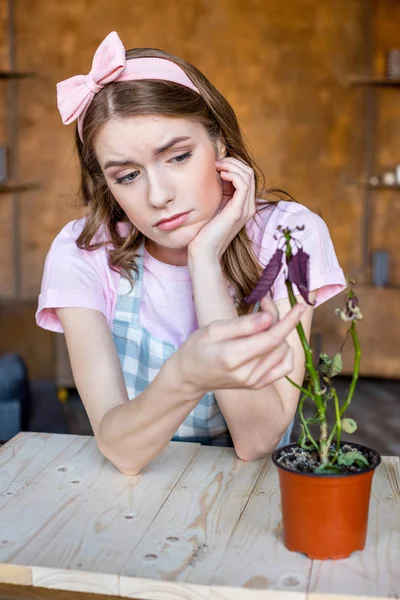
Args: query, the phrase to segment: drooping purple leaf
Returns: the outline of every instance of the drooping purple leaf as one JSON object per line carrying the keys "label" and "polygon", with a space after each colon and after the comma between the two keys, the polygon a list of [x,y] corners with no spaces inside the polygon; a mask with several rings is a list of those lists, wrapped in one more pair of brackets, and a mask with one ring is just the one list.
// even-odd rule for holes
{"label": "drooping purple leaf", "polygon": [[301,295],[307,304],[312,306],[316,303],[311,303],[308,298],[309,288],[308,269],[309,271],[309,255],[300,247],[296,253],[297,254],[292,255],[288,265],[288,279],[291,283],[296,285]]}
{"label": "drooping purple leaf", "polygon": [[259,301],[267,294],[275,280],[282,266],[283,250],[278,248],[265,268],[256,286],[250,294],[243,300],[248,304],[253,304]]}

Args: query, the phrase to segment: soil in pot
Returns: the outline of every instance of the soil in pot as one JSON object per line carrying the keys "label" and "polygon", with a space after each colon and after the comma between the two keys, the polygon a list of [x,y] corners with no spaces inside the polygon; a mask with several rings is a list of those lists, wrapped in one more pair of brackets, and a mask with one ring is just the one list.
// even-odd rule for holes
{"label": "soil in pot", "polygon": [[345,471],[339,474],[313,473],[313,467],[319,464],[318,454],[313,451],[305,451],[295,443],[278,449],[272,455],[273,462],[278,467],[282,504],[284,543],[289,550],[302,552],[314,559],[339,559],[348,557],[354,551],[364,549],[366,537],[371,486],[374,471],[381,461],[379,454],[368,447],[350,442],[341,442],[342,451],[358,451],[368,460],[369,466],[360,467],[355,465],[345,467]]}

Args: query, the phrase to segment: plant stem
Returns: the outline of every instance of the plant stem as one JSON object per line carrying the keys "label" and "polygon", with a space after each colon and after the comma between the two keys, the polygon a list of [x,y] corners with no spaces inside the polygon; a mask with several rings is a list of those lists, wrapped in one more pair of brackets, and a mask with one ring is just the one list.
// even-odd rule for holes
{"label": "plant stem", "polygon": [[335,456],[332,462],[334,465],[338,456],[339,451],[340,447],[341,432],[342,428],[341,423],[341,418],[339,406],[339,401],[336,390],[332,387],[331,389],[334,399],[336,422],[335,427],[334,427],[328,440],[328,447],[330,447],[336,428],[337,430],[337,434],[336,451]]}
{"label": "plant stem", "polygon": [[[305,363],[306,369],[310,376],[313,389],[313,399],[317,407],[319,416],[321,418],[320,431],[320,456],[322,464],[328,464],[328,458],[327,434],[326,411],[322,398],[322,393],[319,376],[313,364],[313,353],[309,345],[301,322],[300,321],[296,327],[305,355]],[[292,285],[290,281],[286,280],[286,285],[291,306],[293,306],[298,303],[294,294]]]}
{"label": "plant stem", "polygon": [[[355,353],[353,369],[353,375],[351,383],[348,394],[346,400],[340,410],[340,417],[342,417],[344,413],[350,404],[355,390],[359,374],[360,363],[361,359],[361,351],[357,334],[355,321],[353,321],[349,330],[352,338]],[[338,427],[338,421],[334,427],[331,434],[332,439],[335,432]]]}
{"label": "plant stem", "polygon": [[[314,392],[314,399],[321,416],[324,414],[324,407],[322,399],[322,391],[318,374],[313,364],[313,353],[309,345],[301,322],[300,321],[296,327],[305,354],[306,362],[306,368],[311,378]],[[286,281],[286,285],[288,290],[289,298],[291,306],[294,306],[297,302],[291,282]]]}
{"label": "plant stem", "polygon": [[298,389],[304,393],[302,394],[304,394],[312,399],[313,399],[313,397],[310,391],[307,390],[295,383],[292,379],[287,376],[284,377],[292,384],[290,385],[292,385]]}
{"label": "plant stem", "polygon": [[[310,431],[307,423],[304,417],[303,412],[303,407],[306,396],[305,394],[301,399],[299,403],[299,415],[303,426],[309,440],[313,444],[319,454],[319,447],[317,443],[313,437]],[[309,395],[308,392],[307,395]]]}
{"label": "plant stem", "polygon": [[361,351],[357,334],[355,321],[353,321],[350,328],[350,333],[352,338],[355,354],[354,364],[353,369],[353,375],[347,398],[341,409],[340,413],[341,417],[351,402],[356,386],[359,375],[359,371],[361,358]]}

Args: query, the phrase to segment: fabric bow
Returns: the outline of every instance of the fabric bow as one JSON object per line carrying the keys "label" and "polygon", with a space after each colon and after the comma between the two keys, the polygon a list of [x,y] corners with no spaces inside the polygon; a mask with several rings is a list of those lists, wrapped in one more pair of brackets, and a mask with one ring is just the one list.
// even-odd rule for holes
{"label": "fabric bow", "polygon": [[86,75],[77,75],[72,77],[57,84],[57,105],[64,124],[68,124],[84,115],[95,94],[99,92],[105,85],[117,79],[125,69],[126,63],[126,57],[125,49],[117,33],[113,31],[104,39],[94,54],[91,71]]}

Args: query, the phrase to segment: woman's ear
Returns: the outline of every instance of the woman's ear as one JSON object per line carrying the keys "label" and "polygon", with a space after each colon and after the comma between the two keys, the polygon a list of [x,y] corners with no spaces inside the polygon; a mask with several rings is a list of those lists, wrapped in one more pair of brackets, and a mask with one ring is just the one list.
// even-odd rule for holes
{"label": "woman's ear", "polygon": [[217,141],[216,143],[217,157],[219,160],[226,157],[227,155],[227,151],[225,141],[222,135]]}

